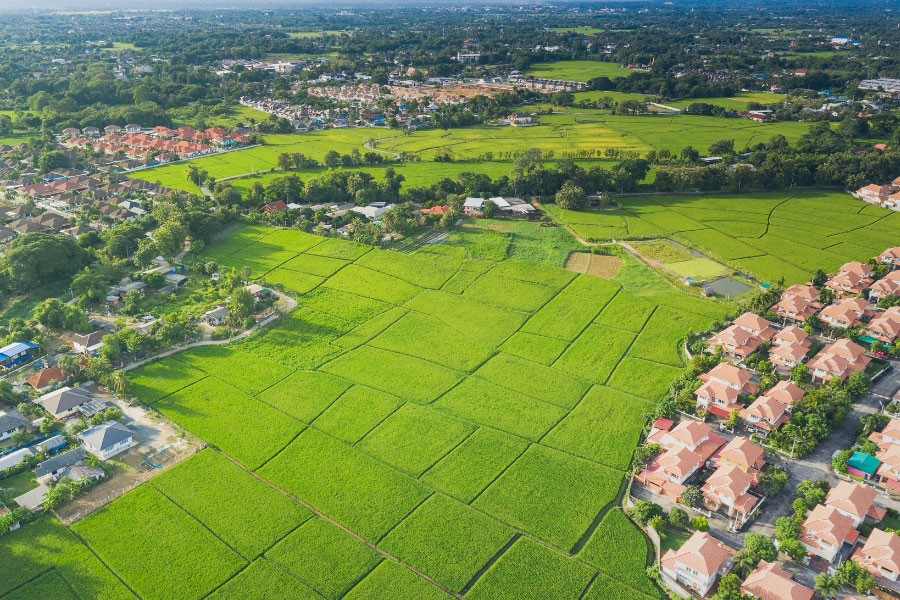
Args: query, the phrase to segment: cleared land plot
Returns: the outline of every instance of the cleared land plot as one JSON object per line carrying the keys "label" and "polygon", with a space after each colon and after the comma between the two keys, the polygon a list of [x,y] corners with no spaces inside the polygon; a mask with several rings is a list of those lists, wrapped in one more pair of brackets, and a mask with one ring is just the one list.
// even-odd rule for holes
{"label": "cleared land plot", "polygon": [[330,600],[336,600],[364,578],[382,559],[380,554],[357,539],[320,518],[312,518],[266,552],[266,557],[300,578]]}
{"label": "cleared land plot", "polygon": [[376,427],[356,446],[362,450],[368,452],[399,469],[416,477],[454,448],[474,431],[474,426],[444,413],[414,404],[405,404]]}
{"label": "cleared land plot", "polygon": [[211,449],[205,449],[198,454],[168,470],[152,480],[152,485],[209,528],[244,556],[254,558],[312,515],[306,508],[257,479]]}
{"label": "cleared land plot", "polygon": [[455,371],[425,360],[368,346],[362,346],[322,366],[322,370],[355,382],[398,395],[403,398],[414,402],[427,403],[432,401],[459,381],[462,376]]}
{"label": "cleared land plot", "polygon": [[380,542],[380,546],[397,558],[432,577],[441,584],[457,592],[461,590],[483,565],[514,536],[513,530],[489,517],[441,494],[434,494],[394,529]]}
{"label": "cleared land plot", "polygon": [[502,430],[535,442],[558,421],[566,412],[563,408],[534,398],[476,377],[472,377],[465,380],[434,403],[435,407],[465,419]]}
{"label": "cleared land plot", "polygon": [[171,357],[138,368],[129,373],[130,393],[146,404],[152,404],[160,399],[207,376],[204,372],[189,366]]}
{"label": "cleared land plot", "polygon": [[419,478],[420,480],[465,503],[469,503],[484,489],[527,448],[529,442],[497,430],[481,427]]}
{"label": "cleared land plot", "polygon": [[627,468],[645,421],[643,411],[650,405],[634,397],[603,386],[594,386],[581,401],[541,442],[545,445],[622,470]]}
{"label": "cleared land plot", "polygon": [[596,572],[585,564],[524,537],[518,539],[482,577],[466,596],[474,600],[545,600],[551,598],[558,600],[578,600]]}
{"label": "cleared land plot", "polygon": [[621,474],[607,467],[542,446],[533,445],[473,502],[474,506],[561,548],[571,548],[577,542],[600,511],[616,497],[621,481]]}
{"label": "cleared land plot", "polygon": [[580,273],[607,279],[611,279],[616,276],[623,264],[622,258],[614,256],[609,256],[597,255],[586,252],[573,252],[569,255],[564,268]]}
{"label": "cleared land plot", "polygon": [[416,506],[429,495],[428,490],[410,478],[368,456],[314,429],[308,429],[295,439],[291,444],[258,471],[261,476],[315,506],[324,513],[369,540],[377,540],[398,523]]}
{"label": "cleared land plot", "polygon": [[213,378],[207,378],[165,398],[156,404],[155,408],[193,433],[219,448],[249,468],[255,469],[286,445],[304,427],[300,422],[238,390]]}
{"label": "cleared land plot", "polygon": [[[73,525],[73,530],[86,541],[97,554],[142,597],[177,600],[199,599],[244,566],[247,562],[211,533],[206,528],[152,487],[144,485],[133,490],[119,499]],[[174,561],[173,553],[183,559]]]}

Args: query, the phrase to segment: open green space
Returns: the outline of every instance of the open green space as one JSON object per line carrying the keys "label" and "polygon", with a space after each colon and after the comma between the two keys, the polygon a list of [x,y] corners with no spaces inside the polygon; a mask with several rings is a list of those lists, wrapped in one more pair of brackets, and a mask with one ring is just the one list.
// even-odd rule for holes
{"label": "open green space", "polygon": [[562,61],[535,63],[531,64],[525,74],[539,78],[586,82],[593,78],[604,76],[609,78],[624,77],[631,72],[615,63],[594,61],[574,60]]}

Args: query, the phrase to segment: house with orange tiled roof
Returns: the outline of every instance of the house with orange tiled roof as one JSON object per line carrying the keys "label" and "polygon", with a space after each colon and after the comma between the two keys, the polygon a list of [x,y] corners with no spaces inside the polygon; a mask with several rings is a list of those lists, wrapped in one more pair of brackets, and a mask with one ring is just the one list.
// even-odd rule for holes
{"label": "house with orange tiled roof", "polygon": [[763,394],[749,406],[741,410],[739,414],[746,428],[750,431],[756,432],[763,437],[767,437],[772,431],[776,431],[790,420],[789,408],[779,401]]}
{"label": "house with orange tiled roof", "polygon": [[754,476],[765,465],[764,452],[762,448],[747,438],[740,436],[736,436],[719,452],[715,458],[717,466],[729,465],[734,466]]}
{"label": "house with orange tiled roof", "polygon": [[[860,565],[868,569],[871,574],[879,580],[887,580],[887,582],[879,581],[881,583],[891,582],[896,583],[900,577],[900,537],[895,533],[876,528],[872,531],[864,545],[856,551],[853,557]],[[892,584],[888,587],[895,588]]]}
{"label": "house with orange tiled roof", "polygon": [[766,319],[759,316],[752,312],[745,312],[733,321],[733,324],[738,326],[759,337],[764,340],[769,340],[775,335],[776,331],[771,325],[771,322]]}
{"label": "house with orange tiled roof", "polygon": [[662,449],[669,450],[675,448],[685,448],[701,456],[704,462],[710,459],[725,442],[724,438],[713,433],[709,425],[688,419],[686,419],[670,430],[659,430],[651,433],[648,437],[647,442],[653,444],[658,444]]}
{"label": "house with orange tiled roof", "polygon": [[658,457],[639,473],[635,475],[635,480],[651,489],[654,493],[668,496],[674,499],[678,499],[683,491],[688,480],[693,477],[705,462],[702,456],[683,447],[673,447]]}
{"label": "house with orange tiled roof", "polygon": [[847,297],[857,295],[861,293],[871,285],[873,281],[869,276],[871,272],[871,267],[865,263],[857,262],[850,262],[842,266],[837,274],[831,275],[824,285],[833,291],[837,297]]}
{"label": "house with orange tiled roof", "polygon": [[425,208],[421,209],[420,214],[441,216],[445,214],[451,210],[451,206],[448,204],[444,205],[440,205],[430,208]]}
{"label": "house with orange tiled roof", "polygon": [[878,447],[882,448],[877,452],[875,456],[880,462],[877,468],[876,473],[878,479],[878,483],[884,487],[894,491],[900,491],[900,444],[887,444]]}
{"label": "house with orange tiled roof", "polygon": [[777,367],[788,370],[803,362],[811,346],[807,333],[798,327],[791,325],[778,332],[772,339],[773,344],[769,351],[769,360]]}
{"label": "house with orange tiled roof", "polygon": [[854,372],[864,370],[872,360],[865,355],[863,347],[845,338],[828,345],[807,363],[812,373],[813,378],[823,382],[828,381],[836,377],[845,380]]}
{"label": "house with orange tiled roof", "polygon": [[900,295],[900,270],[896,270],[889,273],[874,283],[869,287],[868,294],[870,301],[875,302],[885,297]]}
{"label": "house with orange tiled roof", "polygon": [[734,519],[736,527],[740,527],[752,514],[760,498],[749,493],[749,489],[753,483],[753,477],[736,466],[730,465],[720,465],[701,488],[706,508],[713,511],[720,511]]}
{"label": "house with orange tiled roof", "polygon": [[732,568],[736,551],[705,532],[697,531],[677,550],[670,549],[660,558],[660,569],[663,574],[688,589],[699,597],[706,596],[719,578],[727,574]]}
{"label": "house with orange tiled roof", "polygon": [[854,194],[859,198],[870,203],[879,204],[897,189],[892,185],[886,185],[870,184],[858,189]]}
{"label": "house with orange tiled roof", "polygon": [[761,560],[754,571],[747,576],[741,585],[740,590],[742,594],[747,594],[762,600],[811,600],[814,594],[814,590],[804,586],[793,580],[791,575],[775,563]]}
{"label": "house with orange tiled roof", "polygon": [[699,378],[705,383],[695,391],[698,410],[703,410],[727,419],[731,411],[744,407],[737,400],[742,396],[755,393],[758,389],[758,385],[752,381],[752,374],[727,362],[722,362],[708,372],[703,374]]}
{"label": "house with orange tiled roof", "polygon": [[866,331],[868,336],[887,344],[893,344],[894,340],[900,336],[900,306],[894,306],[889,308],[885,311],[877,314],[867,325]]}
{"label": "house with orange tiled roof", "polygon": [[857,529],[862,522],[878,523],[883,519],[886,513],[886,509],[874,503],[877,493],[873,487],[861,483],[848,481],[840,481],[837,485],[830,489],[825,501],[825,506],[833,508],[852,520],[852,526]]}
{"label": "house with orange tiled roof", "polygon": [[863,321],[863,319],[871,314],[869,301],[860,297],[851,297],[825,307],[819,314],[819,318],[824,322],[834,327],[845,328],[850,328]]}
{"label": "house with orange tiled roof", "polygon": [[782,292],[781,297],[783,299],[788,299],[797,298],[812,302],[817,301],[820,292],[816,287],[808,284],[796,284],[789,287]]}
{"label": "house with orange tiled roof", "polygon": [[26,378],[25,382],[38,392],[42,392],[49,391],[51,387],[54,383],[59,384],[63,383],[67,380],[62,371],[57,365],[40,371]]}
{"label": "house with orange tiled roof", "polygon": [[900,247],[887,248],[881,255],[880,255],[875,259],[882,264],[888,265],[892,269],[900,268]]}
{"label": "house with orange tiled roof", "polygon": [[868,439],[883,449],[893,445],[900,445],[900,419],[895,418],[891,418],[884,428],[879,432],[872,432]]}
{"label": "house with orange tiled roof", "polygon": [[811,511],[801,525],[798,539],[810,554],[820,557],[829,563],[833,563],[837,559],[845,544],[855,545],[859,534],[853,527],[853,519],[843,514],[835,508],[819,504]]}
{"label": "house with orange tiled roof", "polygon": [[708,341],[709,346],[711,350],[715,350],[717,346],[721,346],[724,353],[743,360],[752,354],[763,344],[764,340],[736,324],[733,324],[711,337]]}
{"label": "house with orange tiled roof", "polygon": [[771,310],[783,319],[797,323],[801,323],[820,310],[823,305],[816,301],[811,301],[798,297],[783,299],[771,307]]}
{"label": "house with orange tiled roof", "polygon": [[792,409],[795,404],[806,394],[805,390],[790,380],[784,380],[779,382],[774,386],[765,391],[765,395],[773,398],[786,405]]}

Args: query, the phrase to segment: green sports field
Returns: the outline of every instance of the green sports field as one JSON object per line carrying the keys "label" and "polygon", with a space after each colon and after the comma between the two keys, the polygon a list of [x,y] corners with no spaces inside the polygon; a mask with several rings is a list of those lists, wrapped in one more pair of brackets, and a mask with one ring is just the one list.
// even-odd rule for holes
{"label": "green sports field", "polygon": [[[158,599],[245,598],[565,598],[597,597],[662,598],[644,572],[648,557],[646,540],[615,506],[647,411],[666,389],[682,360],[677,344],[683,335],[720,317],[731,305],[682,295],[633,259],[627,260],[613,281],[558,268],[568,252],[536,254],[544,263],[486,254],[469,233],[406,255],[293,231],[251,226],[204,250],[204,255],[227,267],[249,267],[261,281],[301,282],[298,308],[278,324],[232,345],[194,348],[130,373],[136,396],[212,446],[73,525],[72,532],[49,521],[27,526],[0,540],[0,559],[23,570],[8,587],[30,580],[27,599],[68,583],[82,597]],[[90,584],[110,589],[82,594],[84,579],[37,537],[51,535],[91,559],[76,564],[96,571]],[[624,562],[612,562],[598,548],[615,540]],[[510,239],[528,234],[508,229]]]}
{"label": "green sports field", "polygon": [[[896,233],[900,224],[900,213],[865,204],[843,192],[821,190],[785,191],[736,195],[720,194],[653,195],[621,197],[621,209],[610,211],[564,211],[552,205],[546,207],[552,215],[585,239],[594,240],[665,237],[696,248],[734,268],[752,274],[761,281],[776,282],[783,277],[788,284],[805,281],[819,268],[829,272],[850,260],[865,260],[896,244]],[[705,268],[697,264],[688,267]]]}
{"label": "green sports field", "polygon": [[623,68],[619,64],[606,62],[573,60],[539,63],[533,63],[524,74],[535,77],[558,80],[586,82],[593,78],[604,76],[611,78],[627,76],[631,71]]}

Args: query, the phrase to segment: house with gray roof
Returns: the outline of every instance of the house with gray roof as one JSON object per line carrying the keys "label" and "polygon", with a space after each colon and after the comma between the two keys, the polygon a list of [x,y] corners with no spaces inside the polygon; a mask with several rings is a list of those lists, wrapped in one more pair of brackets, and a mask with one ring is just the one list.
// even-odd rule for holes
{"label": "house with gray roof", "polygon": [[34,471],[36,478],[39,483],[46,483],[49,481],[55,481],[67,474],[68,468],[84,460],[87,456],[87,451],[83,448],[77,448],[72,450],[59,454],[38,464]]}
{"label": "house with gray roof", "polygon": [[129,428],[116,421],[110,420],[96,427],[87,430],[78,435],[78,439],[83,443],[85,449],[101,459],[105,460],[120,453],[137,444],[134,440],[134,432]]}
{"label": "house with gray roof", "polygon": [[34,401],[38,404],[59,421],[78,413],[80,408],[89,403],[92,399],[92,395],[87,391],[81,388],[77,388],[65,387],[41,396]]}
{"label": "house with gray roof", "polygon": [[33,511],[40,510],[43,506],[44,498],[45,494],[51,489],[46,484],[42,484],[37,487],[21,495],[14,499],[17,504]]}
{"label": "house with gray roof", "polygon": [[0,412],[0,441],[7,439],[27,425],[28,421],[26,418],[16,411],[12,411],[8,412]]}
{"label": "house with gray roof", "polygon": [[16,466],[35,454],[35,452],[30,448],[22,448],[13,452],[0,457],[0,472],[12,467]]}

